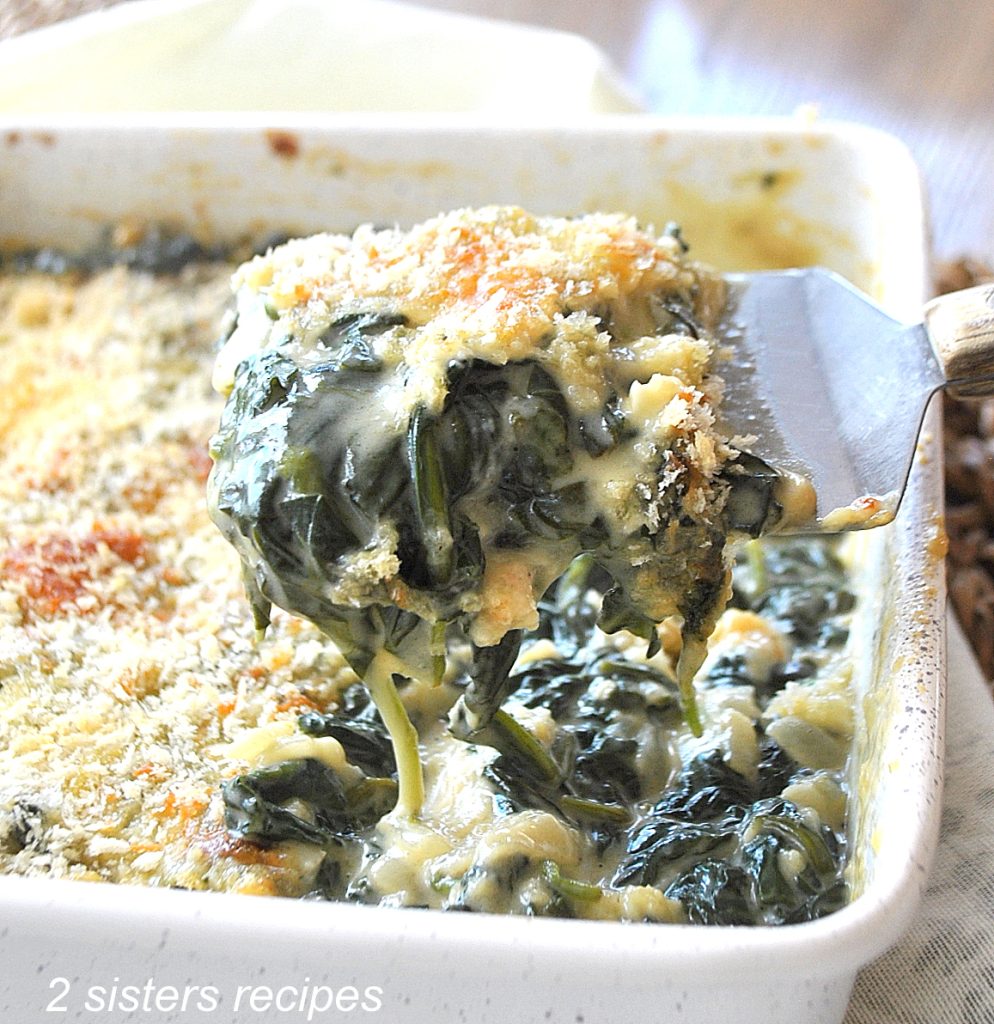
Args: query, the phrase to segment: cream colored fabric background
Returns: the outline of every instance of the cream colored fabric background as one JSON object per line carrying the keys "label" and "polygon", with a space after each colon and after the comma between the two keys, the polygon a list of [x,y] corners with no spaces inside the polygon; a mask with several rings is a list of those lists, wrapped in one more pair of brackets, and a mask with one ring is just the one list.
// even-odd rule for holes
{"label": "cream colored fabric background", "polygon": [[[950,620],[947,784],[939,848],[929,890],[911,931],[901,943],[860,975],[845,1024],[994,1024],[994,710],[985,683],[957,624]],[[236,37],[241,55],[252,41],[262,52],[270,46],[279,0],[200,0],[193,27],[186,21],[182,74],[167,74],[176,64],[166,36],[136,76],[133,63],[114,64],[113,53],[134,46],[134,26],[97,15],[86,19],[87,47],[56,35],[44,47],[65,47],[62,62],[38,70],[36,40],[18,39],[0,61],[0,109],[161,109],[171,102],[181,109],[230,109],[253,95],[253,60],[225,64],[225,39]],[[410,32],[427,32],[457,48],[467,32],[482,31],[485,23],[461,18],[454,33],[451,17],[397,6],[388,9],[378,47],[365,49],[365,69],[378,68],[378,89],[369,88],[370,76],[313,81],[305,57],[282,69],[280,85],[264,105],[269,109],[461,109],[579,112],[634,109],[631,99],[597,50],[583,40],[537,30],[533,34],[545,55],[525,87],[508,92],[499,81],[509,65],[493,55],[481,64],[477,54],[467,53],[465,66],[457,69],[463,88],[452,93],[452,68],[436,77],[436,65],[420,68],[421,77],[413,88],[408,68],[391,61],[391,40]],[[95,0],[0,0],[0,38],[71,13],[107,5]],[[307,29],[314,52],[327,53],[327,41],[320,33],[331,6],[318,0],[298,0],[294,8],[310,7],[313,20]],[[504,29],[489,27],[486,50],[495,54]],[[361,43],[355,38],[334,38],[339,56]],[[570,54],[569,74],[556,73],[555,54]],[[148,0],[130,0],[126,17],[150,7]],[[130,68],[127,93],[120,91],[119,68]],[[207,37],[207,27],[223,24],[226,35]],[[518,48],[512,65],[517,70],[522,53]],[[184,10],[192,0],[178,0]]]}
{"label": "cream colored fabric background", "polygon": [[994,709],[984,680],[954,616],[949,615],[947,747],[944,804],[939,844],[930,882],[923,904],[908,935],[891,951],[862,972],[857,982],[845,1024],[994,1024],[994,773]]}

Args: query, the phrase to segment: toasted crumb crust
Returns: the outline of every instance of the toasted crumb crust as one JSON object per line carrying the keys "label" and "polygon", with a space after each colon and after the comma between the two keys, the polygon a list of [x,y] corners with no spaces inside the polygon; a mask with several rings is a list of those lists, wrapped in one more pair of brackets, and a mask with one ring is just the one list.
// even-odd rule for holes
{"label": "toasted crumb crust", "polygon": [[[427,220],[408,231],[361,226],[352,236],[321,234],[292,241],[245,264],[234,277],[243,315],[261,298],[270,322],[256,316],[230,340],[214,378],[220,391],[230,388],[236,364],[245,354],[290,332],[313,336],[329,323],[356,312],[401,313],[416,330],[404,336],[392,354],[411,369],[403,406],[408,410],[420,402],[437,410],[445,396],[445,369],[452,360],[480,359],[497,364],[535,358],[551,371],[576,409],[598,409],[611,376],[612,347],[658,334],[657,302],[668,293],[692,296],[694,311],[706,326],[713,323],[725,301],[722,282],[683,257],[678,240],[642,230],[632,218],[619,214],[589,214],[578,218],[536,217],[514,206],[459,210]],[[708,355],[682,361],[674,369],[684,382],[699,386]]]}
{"label": "toasted crumb crust", "polygon": [[220,406],[208,383],[217,324],[228,298],[229,267],[190,268],[174,280],[110,270],[85,281],[35,276],[0,279],[0,612],[0,872],[266,892],[296,892],[301,871],[292,851],[269,851],[229,838],[223,827],[218,782],[240,766],[214,752],[245,729],[281,720],[294,723],[302,708],[326,708],[339,679],[352,679],[337,652],[308,624],[278,616],[272,640],[256,651],[235,555],[207,518],[203,494],[210,463],[206,448]]}

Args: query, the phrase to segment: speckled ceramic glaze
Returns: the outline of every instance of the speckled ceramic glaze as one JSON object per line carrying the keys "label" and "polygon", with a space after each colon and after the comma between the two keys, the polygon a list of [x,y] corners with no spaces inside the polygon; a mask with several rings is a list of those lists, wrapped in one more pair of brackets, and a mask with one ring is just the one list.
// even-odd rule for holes
{"label": "speckled ceramic glaze", "polygon": [[[376,1018],[396,1024],[504,1021],[602,1024],[658,1021],[804,1024],[841,1022],[856,971],[895,941],[917,905],[935,841],[941,784],[944,590],[940,546],[941,472],[936,416],[929,416],[908,495],[895,524],[874,533],[864,555],[873,597],[862,627],[852,877],[858,898],[828,919],[776,929],[641,925],[440,913],[0,877],[0,1021],[318,1021]],[[455,206],[516,202],[543,214],[622,208],[649,222],[681,221],[699,256],[729,270],[814,261],[835,269],[870,291],[895,315],[915,319],[924,293],[923,223],[918,176],[904,148],[888,137],[860,128],[791,122],[675,121],[637,117],[589,118],[574,127],[475,126],[467,121],[332,117],[279,124],[228,116],[226,120],[0,124],[0,234],[19,243],[85,244],[105,222],[136,213],[227,237],[263,224],[303,232],[350,229],[360,221],[408,223]],[[138,1006],[129,1017],[120,1002],[124,985],[139,989]]]}

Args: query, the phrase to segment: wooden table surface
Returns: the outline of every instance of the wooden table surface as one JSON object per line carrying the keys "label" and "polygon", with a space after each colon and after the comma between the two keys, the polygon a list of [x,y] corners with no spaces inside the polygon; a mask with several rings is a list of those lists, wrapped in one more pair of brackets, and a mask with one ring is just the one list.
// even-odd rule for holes
{"label": "wooden table surface", "polygon": [[663,0],[417,0],[422,6],[514,20],[579,33],[599,44],[651,111],[663,114],[790,114],[801,104],[815,103],[824,117],[856,120],[894,133],[909,146],[922,169],[929,194],[936,255],[947,258],[963,254],[994,260],[994,0]]}

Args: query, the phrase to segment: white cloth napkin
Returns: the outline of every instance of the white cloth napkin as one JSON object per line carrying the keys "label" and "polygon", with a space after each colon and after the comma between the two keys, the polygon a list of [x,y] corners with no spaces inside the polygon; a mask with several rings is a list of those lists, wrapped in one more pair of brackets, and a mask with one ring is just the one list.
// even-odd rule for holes
{"label": "white cloth napkin", "polygon": [[[635,111],[636,105],[599,50],[580,37],[420,9],[384,0],[138,0],[0,45],[0,111],[272,110],[489,111],[533,116]],[[940,843],[931,885],[907,938],[860,974],[845,1024],[994,1024],[994,706],[963,633],[950,621],[947,779]]]}
{"label": "white cloth napkin", "polygon": [[994,705],[978,665],[954,616],[950,613],[948,643],[947,749],[943,813],[938,848],[930,882],[921,909],[903,941],[859,974],[845,1024],[991,1024],[994,1020],[994,747]]}

